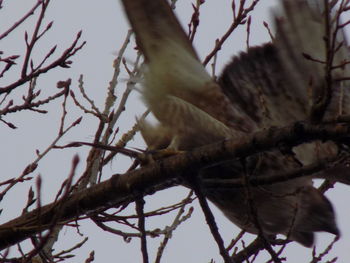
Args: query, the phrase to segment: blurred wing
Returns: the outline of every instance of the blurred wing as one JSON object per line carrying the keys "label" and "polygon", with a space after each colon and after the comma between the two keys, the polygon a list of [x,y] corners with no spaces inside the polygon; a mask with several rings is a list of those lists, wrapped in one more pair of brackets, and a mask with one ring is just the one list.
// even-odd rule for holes
{"label": "blurred wing", "polygon": [[273,126],[283,126],[291,123],[297,120],[302,120],[307,117],[308,107],[308,99],[307,92],[301,84],[291,78],[291,74],[284,68],[284,63],[276,46],[272,44],[266,44],[259,47],[250,48],[248,52],[234,58],[230,64],[225,68],[219,80],[219,82],[224,92],[234,104],[238,105],[250,118],[256,122],[259,128],[265,128]]}
{"label": "blurred wing", "polygon": [[[225,94],[254,120],[261,129],[273,125],[284,126],[298,120],[308,119],[313,105],[317,103],[323,93],[325,82],[325,64],[313,61],[312,60],[326,61],[325,26],[325,18],[319,1],[295,0],[283,0],[282,5],[282,17],[276,17],[275,22],[277,31],[274,43],[252,48],[234,59],[224,70],[220,78],[219,82]],[[340,114],[350,113],[349,82],[339,82],[335,81],[333,85],[332,100],[326,112],[326,118],[335,117]],[[343,43],[340,49],[335,53],[333,65],[338,65],[349,58],[349,54],[343,31],[339,30],[337,37],[337,44]],[[334,78],[339,78],[350,75],[349,65],[333,71]]]}
{"label": "blurred wing", "polygon": [[175,43],[183,49],[191,56],[197,59],[197,55],[178,21],[174,15],[172,10],[166,1],[152,0],[154,1],[144,0],[122,0],[124,8],[133,29],[136,35],[138,45],[144,55],[149,62],[157,58],[158,54],[168,47],[163,45],[170,40]]}
{"label": "blurred wing", "polygon": [[[283,6],[285,19],[276,18],[276,25],[277,29],[276,44],[279,50],[281,58],[288,73],[292,75],[294,79],[305,85],[300,87],[304,90],[310,89],[311,107],[316,107],[323,95],[326,83],[326,65],[323,63],[312,61],[317,60],[323,62],[327,61],[327,45],[325,39],[333,37],[333,33],[337,30],[335,37],[335,45],[334,49],[337,49],[333,56],[332,66],[338,66],[345,61],[349,61],[349,50],[347,45],[343,28],[336,29],[337,22],[336,13],[331,12],[329,19],[330,25],[326,25],[327,21],[325,13],[324,1],[312,0],[299,0],[295,1],[287,0],[283,0]],[[345,81],[339,82],[334,79],[350,76],[350,69],[348,64],[331,71],[334,81],[332,84],[332,99],[325,113],[325,118],[333,118],[341,114],[350,113],[350,91],[349,93],[350,83]],[[327,37],[326,27],[330,27],[330,33]]]}
{"label": "blurred wing", "polygon": [[[175,131],[175,136],[180,136],[183,143],[190,140],[187,137],[200,133],[209,135],[207,137],[203,136],[203,140],[194,146],[206,144],[226,138],[230,133],[230,137],[241,136],[241,131],[250,131],[253,124],[242,115],[239,109],[234,107],[222,91],[220,86],[212,80],[199,60],[192,46],[167,2],[163,0],[122,0],[126,13],[135,32],[138,45],[146,58],[147,68],[145,72],[145,81],[142,94],[147,105],[162,125]],[[236,128],[236,132],[230,128]]]}

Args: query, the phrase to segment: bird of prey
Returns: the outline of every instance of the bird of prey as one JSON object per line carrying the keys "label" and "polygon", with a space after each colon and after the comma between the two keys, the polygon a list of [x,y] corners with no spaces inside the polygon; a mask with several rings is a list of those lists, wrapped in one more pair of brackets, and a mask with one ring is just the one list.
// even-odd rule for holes
{"label": "bird of prey", "polygon": [[[197,147],[227,139],[234,139],[238,141],[257,131],[273,126],[285,126],[300,120],[318,121],[350,112],[349,94],[346,90],[348,83],[334,83],[331,100],[323,116],[317,117],[317,107],[325,89],[325,65],[319,61],[326,61],[325,28],[326,17],[323,6],[316,1],[306,0],[281,0],[281,12],[275,15],[276,35],[272,43],[252,48],[236,57],[226,66],[218,80],[214,81],[206,71],[188,38],[166,0],[122,0],[126,14],[136,35],[137,44],[144,56],[147,67],[144,72],[142,95],[144,101],[158,121],[159,125],[152,125],[146,122],[140,123],[142,134],[149,148],[155,150],[168,148],[187,151]],[[334,211],[330,202],[320,191],[313,186],[312,179],[304,177],[288,181],[251,188],[251,195],[260,227],[266,237],[271,238],[280,233],[308,247],[314,244],[314,231],[324,231],[338,235],[339,231],[336,223]],[[227,161],[201,170],[199,174],[203,182],[203,192],[232,222],[248,232],[258,234],[259,230],[249,207],[247,195],[245,189],[213,188],[206,187],[206,178],[240,178],[245,174],[251,177],[280,173],[311,163],[320,158],[337,154],[339,148],[333,143],[314,142],[293,148],[295,159],[277,149],[257,154],[246,158],[245,165],[236,160]],[[342,43],[333,58],[333,63],[338,65],[349,58],[343,33],[340,29],[335,43]],[[343,77],[350,71],[345,64],[333,71],[334,76]],[[349,172],[342,170],[327,172],[340,173]]]}

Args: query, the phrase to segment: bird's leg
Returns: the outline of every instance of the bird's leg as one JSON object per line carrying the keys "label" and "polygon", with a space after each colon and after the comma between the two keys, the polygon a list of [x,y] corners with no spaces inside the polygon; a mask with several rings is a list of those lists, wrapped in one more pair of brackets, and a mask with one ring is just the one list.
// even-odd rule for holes
{"label": "bird's leg", "polygon": [[174,135],[170,143],[167,148],[163,149],[155,150],[151,150],[148,152],[152,154],[152,156],[153,160],[157,160],[169,157],[175,155],[183,153],[185,151],[178,150],[179,146],[179,137],[176,135]]}

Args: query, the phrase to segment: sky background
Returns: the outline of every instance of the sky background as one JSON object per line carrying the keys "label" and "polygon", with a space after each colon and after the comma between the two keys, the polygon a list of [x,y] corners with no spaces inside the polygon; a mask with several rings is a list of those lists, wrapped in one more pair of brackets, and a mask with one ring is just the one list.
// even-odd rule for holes
{"label": "sky background", "polygon": [[[54,93],[57,81],[72,78],[72,88],[77,94],[78,76],[83,73],[86,91],[99,107],[103,108],[108,85],[113,73],[112,64],[129,28],[126,18],[118,0],[93,1],[89,0],[52,0],[45,17],[45,22],[54,21],[52,29],[40,42],[39,46],[35,49],[34,58],[41,58],[57,43],[57,55],[70,45],[78,31],[83,30],[82,39],[87,41],[87,45],[74,57],[71,69],[56,69],[39,80],[37,86],[42,89],[43,95]],[[61,100],[43,107],[50,112],[46,115],[30,112],[22,112],[6,116],[5,119],[15,124],[19,129],[13,130],[0,123],[0,162],[2,169],[0,181],[20,175],[25,167],[35,159],[35,150],[44,150],[56,136],[61,115]],[[205,223],[200,210],[195,202],[195,211],[191,219],[183,224],[177,229],[164,254],[163,262],[208,262],[211,258],[221,262],[216,245]],[[139,239],[134,239],[129,243],[125,243],[122,238],[104,232],[89,221],[84,221],[80,230],[91,238],[79,251],[77,257],[66,262],[82,262],[88,255],[91,250],[95,250],[95,262],[140,262]],[[33,176],[40,174],[43,180],[42,196],[44,204],[52,201],[61,184],[69,173],[72,158],[77,152],[81,159],[77,175],[84,169],[87,148],[74,149],[52,150],[41,162]],[[216,39],[224,33],[230,24],[232,16],[229,1],[225,0],[207,0],[201,8],[201,19],[194,45],[202,59],[212,50]],[[348,201],[350,197],[350,189],[340,184],[326,193],[335,207],[342,236],[331,254],[339,256],[339,262],[347,262],[350,237]],[[0,224],[19,215],[25,203],[29,187],[35,185],[34,180],[17,186],[7,194],[0,206],[3,211],[0,217]],[[269,36],[263,25],[263,21],[271,22],[271,8],[276,6],[278,0],[261,0],[253,14],[250,43],[254,45],[269,41]],[[74,141],[91,141],[97,126],[96,120],[84,114],[70,102],[68,120],[73,121],[79,116],[84,115],[83,123],[74,129],[57,144],[62,145]],[[0,33],[4,31],[32,7],[36,1],[24,0],[4,1],[0,14]],[[22,56],[25,48],[24,31],[32,32],[37,17],[37,13],[11,35],[1,42],[0,49],[7,55],[17,54]],[[243,27],[233,33],[220,52],[218,58],[217,73],[221,70],[231,57],[246,49],[245,43],[246,39],[245,28]],[[134,123],[136,116],[140,116],[145,109],[139,98],[139,94],[135,90],[126,105],[126,111],[119,120],[120,134],[130,129]],[[147,198],[146,209],[150,210],[180,200],[187,195],[187,189],[177,187],[156,194]],[[311,250],[296,244],[290,244],[286,250],[287,262],[309,262],[311,258]],[[220,211],[212,207],[221,232],[227,244],[240,230],[222,216]],[[69,248],[81,239],[73,228],[65,227],[61,233],[60,240],[55,246],[57,250]],[[179,0],[176,12],[186,29],[192,14],[191,1]],[[123,157],[113,162],[104,174],[123,173],[130,163],[130,159]],[[317,234],[318,252],[328,244],[334,236],[327,234]],[[147,222],[148,227],[170,224],[171,219],[167,217],[160,217]],[[20,66],[0,81],[1,87],[18,78]],[[120,76],[116,95],[120,97],[125,88],[127,75],[124,71]],[[149,244],[150,257],[152,263],[159,240],[150,239]],[[124,57],[130,62],[136,58],[131,45]],[[142,140],[137,136],[131,146],[144,147]],[[16,91],[15,100],[20,101],[21,92]],[[254,235],[247,235],[247,242],[254,239]]]}

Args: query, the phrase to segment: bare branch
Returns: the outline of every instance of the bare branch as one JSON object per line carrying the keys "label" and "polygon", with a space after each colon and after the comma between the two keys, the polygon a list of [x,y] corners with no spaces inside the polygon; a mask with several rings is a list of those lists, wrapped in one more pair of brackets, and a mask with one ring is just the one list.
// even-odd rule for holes
{"label": "bare branch", "polygon": [[[272,129],[258,133],[246,140],[239,142],[235,140],[230,140],[220,143],[199,148],[195,150],[174,156],[137,170],[131,171],[124,175],[114,175],[111,179],[89,188],[69,197],[63,204],[59,201],[54,204],[50,204],[41,208],[41,223],[39,226],[33,218],[37,218],[38,213],[37,209],[23,216],[13,220],[0,226],[0,249],[1,249],[18,242],[33,234],[48,228],[51,224],[53,218],[59,213],[61,221],[66,221],[102,207],[111,206],[128,203],[135,200],[134,193],[153,193],[154,191],[170,187],[172,184],[168,182],[180,176],[185,176],[188,171],[194,171],[215,163],[235,158],[243,158],[256,153],[268,150],[282,144],[292,147],[296,145],[314,140],[341,140],[349,137],[350,126],[345,124],[331,125],[320,125],[316,126],[303,123],[298,123],[290,127],[276,129]],[[192,172],[186,176],[192,176]],[[59,205],[60,210],[56,211]]]}

